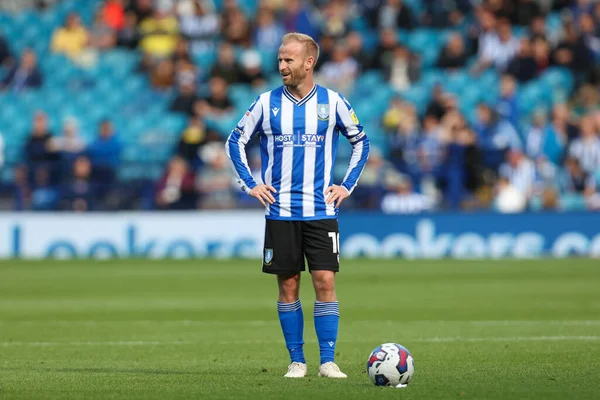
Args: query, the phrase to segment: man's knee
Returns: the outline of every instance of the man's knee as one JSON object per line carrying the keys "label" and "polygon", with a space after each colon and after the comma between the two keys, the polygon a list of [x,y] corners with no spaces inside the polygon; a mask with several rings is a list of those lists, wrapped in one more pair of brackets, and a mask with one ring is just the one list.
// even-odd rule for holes
{"label": "man's knee", "polygon": [[313,285],[318,298],[319,297],[324,296],[329,298],[330,296],[334,295],[335,291],[335,273],[331,271],[313,271],[312,273]]}
{"label": "man's knee", "polygon": [[298,298],[299,294],[300,274],[289,276],[281,276],[281,275],[277,277],[279,289],[279,302],[290,303],[295,302]]}

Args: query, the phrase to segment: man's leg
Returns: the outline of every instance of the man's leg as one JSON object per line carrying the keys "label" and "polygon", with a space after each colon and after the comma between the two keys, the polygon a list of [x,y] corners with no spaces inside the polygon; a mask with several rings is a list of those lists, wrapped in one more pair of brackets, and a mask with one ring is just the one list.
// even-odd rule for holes
{"label": "man's leg", "polygon": [[324,270],[314,270],[311,273],[316,296],[314,311],[314,323],[319,343],[320,353],[320,361],[321,365],[334,362],[335,354],[335,349],[337,341],[339,320],[339,307],[335,292],[335,272]]}
{"label": "man's leg", "polygon": [[286,344],[290,357],[292,363],[306,363],[303,348],[304,340],[303,342],[304,321],[302,307],[299,298],[300,278],[300,274],[290,275],[278,275],[277,278],[279,288],[278,311],[279,318]]}
{"label": "man's leg", "polygon": [[300,274],[304,269],[304,260],[302,249],[301,227],[297,221],[288,221],[266,220],[265,245],[263,259],[263,272],[277,275],[279,291],[277,306],[280,323],[288,351],[290,355],[291,363],[285,376],[294,378],[305,377],[307,369],[303,349],[303,336],[304,322],[302,309],[299,297]]}
{"label": "man's leg", "polygon": [[341,372],[334,362],[335,350],[337,341],[339,320],[339,308],[335,291],[335,274],[339,269],[339,234],[337,220],[332,219],[313,221],[306,221],[303,227],[303,242],[316,296],[314,311],[314,323],[320,349],[321,363],[319,375],[336,378],[346,378],[345,374]]}

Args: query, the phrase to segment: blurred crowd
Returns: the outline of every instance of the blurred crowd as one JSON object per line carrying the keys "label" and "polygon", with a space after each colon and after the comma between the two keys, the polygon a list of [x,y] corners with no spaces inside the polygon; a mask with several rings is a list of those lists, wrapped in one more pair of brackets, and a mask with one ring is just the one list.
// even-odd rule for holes
{"label": "blurred crowd", "polygon": [[[282,34],[295,30],[315,37],[322,47],[316,70],[317,82],[351,97],[355,82],[367,71],[378,71],[396,94],[373,127],[383,139],[374,148],[358,187],[346,207],[360,209],[380,209],[389,213],[411,213],[438,210],[494,209],[503,212],[539,210],[600,209],[600,1],[588,0],[362,0],[261,0],[251,13],[239,0],[100,0],[92,24],[84,24],[77,12],[70,13],[48,39],[52,53],[63,54],[83,68],[93,65],[108,50],[118,48],[141,54],[136,73],[146,76],[154,91],[170,94],[169,112],[185,115],[189,120],[160,179],[148,185],[118,185],[123,140],[107,116],[97,127],[97,138],[88,144],[78,136],[78,122],[67,118],[60,133],[51,132],[43,109],[34,115],[30,136],[23,148],[23,164],[14,170],[15,192],[21,209],[48,210],[110,210],[126,208],[175,209],[259,207],[232,185],[232,172],[223,147],[225,136],[205,123],[208,118],[236,116],[230,90],[232,85],[246,84],[254,92],[272,89],[276,78],[276,54]],[[477,103],[474,118],[468,118],[460,107],[460,98],[436,83],[424,113],[402,95],[421,79],[427,68],[476,77],[491,70],[500,75],[498,101]],[[35,51],[28,49],[16,55],[0,31],[1,90],[19,93],[41,87],[44,83]],[[517,91],[552,67],[561,67],[573,76],[574,88],[563,100],[524,115]],[[427,66],[420,51],[403,44],[401,33],[425,27],[444,36],[445,43],[432,65]],[[260,158],[255,141],[249,145],[249,160],[256,178],[260,180]],[[560,28],[548,28],[547,15],[560,14]],[[39,2],[45,7],[52,7],[54,2]],[[215,61],[206,57],[215,53]]]}

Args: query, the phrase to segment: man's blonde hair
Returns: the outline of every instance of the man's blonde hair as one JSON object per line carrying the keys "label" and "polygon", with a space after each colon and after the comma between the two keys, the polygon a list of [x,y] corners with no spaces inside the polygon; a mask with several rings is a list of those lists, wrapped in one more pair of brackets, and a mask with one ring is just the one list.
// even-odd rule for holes
{"label": "man's blonde hair", "polygon": [[306,53],[314,58],[313,68],[316,64],[319,56],[320,50],[319,46],[313,38],[308,35],[296,32],[292,32],[284,35],[282,39],[282,44],[285,44],[289,42],[294,41],[303,44],[305,47]]}

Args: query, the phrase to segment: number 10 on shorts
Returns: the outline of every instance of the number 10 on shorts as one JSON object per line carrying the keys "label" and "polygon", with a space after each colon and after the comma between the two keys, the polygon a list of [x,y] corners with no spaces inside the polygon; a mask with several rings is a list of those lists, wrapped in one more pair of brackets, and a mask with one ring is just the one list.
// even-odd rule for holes
{"label": "number 10 on shorts", "polygon": [[328,232],[328,236],[331,238],[332,242],[333,253],[339,253],[340,245],[339,233],[337,232]]}

